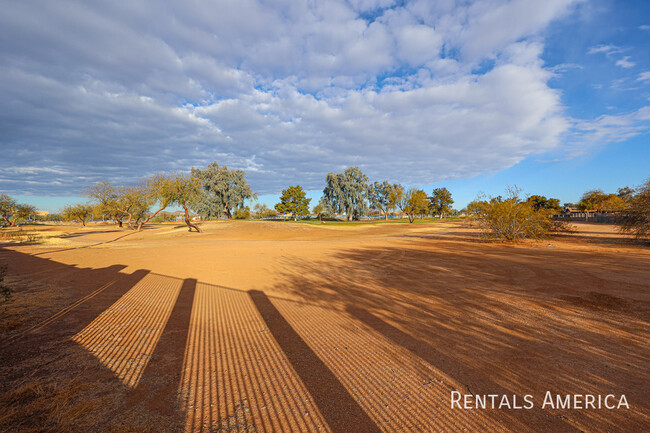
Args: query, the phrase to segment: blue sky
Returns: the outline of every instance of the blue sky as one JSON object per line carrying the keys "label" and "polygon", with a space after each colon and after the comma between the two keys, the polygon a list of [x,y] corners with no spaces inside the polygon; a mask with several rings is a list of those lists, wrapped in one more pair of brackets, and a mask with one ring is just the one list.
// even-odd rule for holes
{"label": "blue sky", "polygon": [[502,0],[451,2],[372,0],[276,1],[207,2],[191,7],[173,2],[132,4],[118,1],[87,4],[65,0],[57,3],[34,1],[4,3],[0,24],[0,149],[0,191],[53,212],[66,203],[80,201],[83,188],[102,178],[126,185],[160,171],[186,170],[215,162],[244,170],[260,201],[272,207],[283,187],[301,183],[316,203],[326,175],[357,164],[373,180],[387,180],[430,190],[441,185],[451,189],[459,209],[481,192],[498,196],[507,186],[518,185],[526,193],[558,197],[562,202],[577,201],[583,192],[594,187],[614,192],[617,187],[638,185],[650,177],[650,55],[650,15],[646,1]]}

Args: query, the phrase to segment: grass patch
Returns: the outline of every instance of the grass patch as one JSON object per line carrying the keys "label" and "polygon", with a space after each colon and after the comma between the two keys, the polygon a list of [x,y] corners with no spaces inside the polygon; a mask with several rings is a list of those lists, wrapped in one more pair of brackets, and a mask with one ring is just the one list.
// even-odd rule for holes
{"label": "grass patch", "polygon": [[[391,224],[410,224],[408,218],[390,219],[387,221],[383,219],[364,220],[354,221],[349,221],[334,219],[326,219],[324,218],[322,222],[317,219],[301,220],[294,221],[293,219],[281,220],[256,220],[254,221],[287,223],[311,225],[324,225],[347,226],[374,225]],[[433,218],[415,219],[412,224],[421,224],[442,223],[452,221],[462,220],[462,217],[452,217],[443,219]]]}

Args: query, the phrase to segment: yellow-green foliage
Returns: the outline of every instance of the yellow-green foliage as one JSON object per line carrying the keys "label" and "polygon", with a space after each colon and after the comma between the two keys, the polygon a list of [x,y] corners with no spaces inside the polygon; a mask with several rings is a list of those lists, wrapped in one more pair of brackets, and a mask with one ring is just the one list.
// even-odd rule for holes
{"label": "yellow-green foliage", "polygon": [[566,230],[565,224],[552,218],[555,211],[543,208],[535,209],[531,202],[522,202],[519,197],[519,189],[509,189],[507,198],[499,197],[475,201],[468,205],[468,212],[479,224],[485,236],[490,238],[514,241],[527,238],[532,239],[538,239],[546,237],[554,232]]}
{"label": "yellow-green foliage", "polygon": [[633,234],[638,238],[650,238],[650,180],[640,187],[637,194],[632,197],[626,210],[624,210],[619,218],[619,222],[622,231]]}

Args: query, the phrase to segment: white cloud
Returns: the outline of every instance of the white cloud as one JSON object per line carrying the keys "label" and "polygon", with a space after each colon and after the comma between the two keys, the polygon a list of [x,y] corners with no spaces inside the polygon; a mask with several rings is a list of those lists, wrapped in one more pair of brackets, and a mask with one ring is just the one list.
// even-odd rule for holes
{"label": "white cloud", "polygon": [[[378,0],[312,2],[300,0],[277,1],[273,5],[253,0],[212,4],[168,2],[165,7],[149,2],[95,2],[84,5],[63,0],[55,4],[41,3],[38,15],[32,3],[11,2],[0,17],[0,85],[3,158],[0,171],[26,181],[11,187],[20,192],[41,192],[50,178],[52,193],[77,193],[90,180],[104,177],[126,183],[161,170],[186,169],[213,161],[246,169],[256,191],[271,193],[298,181],[308,189],[321,188],[325,173],[356,164],[373,177],[409,183],[424,183],[497,171],[517,163],[527,156],[555,149],[572,125],[564,113],[560,93],[547,84],[557,70],[546,69],[541,59],[544,46],[539,34],[550,22],[569,13],[575,0],[524,0],[459,3],[418,0],[402,3]],[[27,182],[42,182],[37,189],[26,187]],[[487,60],[490,66],[474,73]]]}
{"label": "white cloud", "polygon": [[621,67],[624,68],[630,68],[635,66],[635,63],[629,60],[630,58],[630,56],[626,56],[621,59],[619,59],[616,63],[616,65]]}
{"label": "white cloud", "polygon": [[572,156],[579,155],[584,153],[595,146],[613,142],[621,142],[650,131],[650,106],[644,106],[637,110],[629,113],[617,115],[603,115],[593,120],[588,121],[580,120],[575,121],[573,127],[575,133],[571,141],[567,144],[567,149]]}
{"label": "white cloud", "polygon": [[650,80],[650,71],[646,71],[641,73],[640,73],[637,78],[637,81],[646,81]]}
{"label": "white cloud", "polygon": [[603,53],[609,55],[624,52],[623,48],[615,45],[609,44],[604,44],[589,48],[587,53],[592,54]]}

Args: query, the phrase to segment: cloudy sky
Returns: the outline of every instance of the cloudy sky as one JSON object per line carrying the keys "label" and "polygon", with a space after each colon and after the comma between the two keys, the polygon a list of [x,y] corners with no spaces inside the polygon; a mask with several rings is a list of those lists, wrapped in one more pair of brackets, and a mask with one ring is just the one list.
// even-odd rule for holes
{"label": "cloudy sky", "polygon": [[156,1],[0,1],[0,190],[46,208],[62,201],[62,197],[79,196],[84,187],[100,179],[129,184],[157,172],[203,167],[212,161],[245,171],[253,189],[268,198],[296,182],[312,191],[322,190],[326,173],[357,164],[373,180],[387,180],[422,186],[448,185],[462,201],[470,199],[480,190],[498,193],[507,185],[520,184],[525,190],[572,200],[589,187],[611,188],[640,183],[650,175],[648,135],[650,124],[650,17],[646,1],[565,0],[403,1],[394,0]]}

